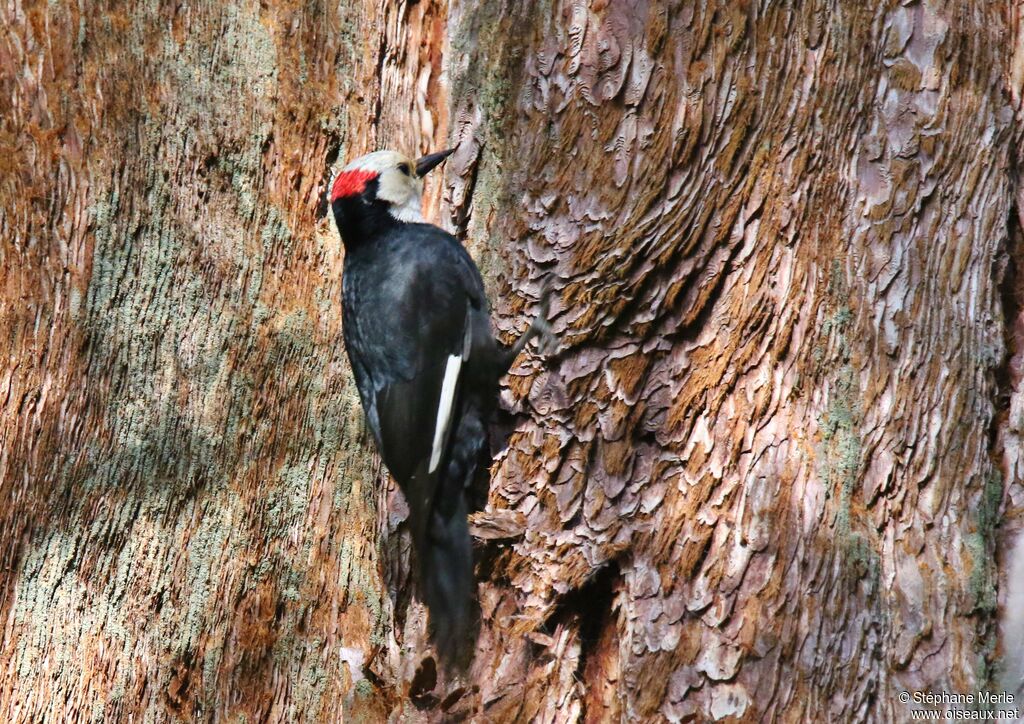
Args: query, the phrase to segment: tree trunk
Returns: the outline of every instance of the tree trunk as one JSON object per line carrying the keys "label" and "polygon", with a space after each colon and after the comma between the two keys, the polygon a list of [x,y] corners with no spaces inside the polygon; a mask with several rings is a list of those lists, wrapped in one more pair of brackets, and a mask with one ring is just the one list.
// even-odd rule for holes
{"label": "tree trunk", "polygon": [[[405,2],[47,3],[12,0],[0,8],[0,287],[5,358],[0,377],[0,720],[198,720],[295,721],[472,718],[479,721],[906,720],[903,692],[1014,692],[1021,710],[1024,627],[1022,432],[1024,428],[1024,190],[1017,177],[1024,53],[1019,3],[980,0],[683,2],[466,0]],[[419,153],[458,143],[458,150],[426,194],[428,216],[460,234],[484,271],[501,334],[522,330],[545,279],[555,284],[556,354],[520,357],[502,397],[516,425],[491,471],[488,507],[476,516],[482,628],[473,670],[463,681],[435,674],[412,584],[403,503],[368,445],[339,327],[342,249],[321,200],[332,172],[354,155],[385,146]]]}

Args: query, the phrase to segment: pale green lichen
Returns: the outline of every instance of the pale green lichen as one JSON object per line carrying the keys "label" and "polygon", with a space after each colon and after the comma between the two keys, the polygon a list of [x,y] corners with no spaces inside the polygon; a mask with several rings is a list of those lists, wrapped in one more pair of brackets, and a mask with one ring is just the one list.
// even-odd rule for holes
{"label": "pale green lichen", "polygon": [[855,371],[850,361],[851,351],[847,333],[854,317],[845,302],[848,295],[840,264],[833,262],[828,288],[831,297],[843,301],[827,316],[822,328],[822,339],[814,351],[814,359],[820,363],[824,358],[829,347],[842,363],[829,379],[829,395],[826,410],[819,420],[821,439],[817,452],[817,467],[827,495],[835,500],[835,539],[851,572],[859,579],[866,579],[870,585],[876,585],[880,576],[880,561],[878,553],[866,536],[851,519],[853,498],[861,466],[862,446],[859,430],[861,411]]}
{"label": "pale green lichen", "polygon": [[983,485],[975,510],[975,530],[965,537],[965,544],[971,559],[971,570],[967,585],[967,589],[974,611],[986,615],[993,613],[997,609],[998,599],[998,573],[994,556],[996,531],[1000,518],[1000,510],[1003,492],[1003,483],[1000,475],[994,470]]}
{"label": "pale green lichen", "polygon": [[842,367],[834,379],[828,407],[819,422],[822,438],[819,450],[819,473],[829,494],[837,495],[837,532],[841,540],[850,536],[850,507],[861,459],[861,444],[857,429],[857,404],[852,368],[847,364]]}
{"label": "pale green lichen", "polygon": [[371,682],[367,679],[360,679],[355,686],[355,692],[357,696],[364,697],[371,697],[374,693],[374,688]]}

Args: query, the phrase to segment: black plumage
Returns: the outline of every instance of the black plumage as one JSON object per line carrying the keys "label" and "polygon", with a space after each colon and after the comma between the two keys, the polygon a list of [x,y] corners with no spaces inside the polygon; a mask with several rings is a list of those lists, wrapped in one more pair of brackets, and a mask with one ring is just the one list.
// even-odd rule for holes
{"label": "black plumage", "polygon": [[[478,268],[456,238],[433,224],[397,219],[391,202],[378,198],[380,173],[392,172],[388,166],[377,174],[356,168],[354,178],[339,179],[332,194],[332,209],[346,250],[343,277],[344,338],[367,421],[385,465],[397,481],[408,502],[420,591],[429,611],[431,637],[441,656],[448,664],[465,665],[475,625],[473,565],[468,525],[468,488],[487,445],[487,419],[497,402],[499,379],[530,337],[545,330],[540,320],[511,348],[498,343],[492,336],[488,305]],[[418,183],[406,162],[393,164],[414,183]]]}

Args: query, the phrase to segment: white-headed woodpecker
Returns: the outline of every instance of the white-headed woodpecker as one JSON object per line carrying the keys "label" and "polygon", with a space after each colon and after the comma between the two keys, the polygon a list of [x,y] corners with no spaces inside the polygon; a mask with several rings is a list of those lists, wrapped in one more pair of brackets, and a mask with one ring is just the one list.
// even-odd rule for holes
{"label": "white-headed woodpecker", "polygon": [[548,337],[546,291],[541,300],[541,313],[512,347],[501,344],[492,336],[488,303],[478,268],[458,240],[441,228],[424,222],[421,212],[422,177],[451,154],[454,149],[412,160],[395,151],[376,151],[352,161],[334,180],[330,193],[331,207],[344,245],[343,302],[344,339],[367,421],[381,456],[408,501],[420,592],[429,612],[431,638],[444,663],[464,667],[475,626],[473,561],[468,525],[468,487],[487,444],[487,418],[498,402],[499,379],[529,340],[540,333]]}

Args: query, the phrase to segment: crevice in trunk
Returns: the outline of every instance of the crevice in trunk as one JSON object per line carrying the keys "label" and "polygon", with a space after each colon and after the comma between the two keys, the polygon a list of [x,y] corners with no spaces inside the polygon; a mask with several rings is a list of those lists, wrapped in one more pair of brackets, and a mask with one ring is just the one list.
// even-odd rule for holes
{"label": "crevice in trunk", "polygon": [[[995,409],[990,428],[990,448],[998,468],[1005,473],[1003,461],[1003,444],[998,435],[1007,422],[1012,394],[1019,380],[1014,372],[1014,363],[1021,351],[1021,341],[1016,328],[1024,299],[1024,280],[1020,273],[1020,258],[1024,250],[1024,232],[1022,228],[1018,204],[1013,201],[1008,214],[1006,246],[997,260],[996,276],[999,280],[998,290],[1003,324],[1004,355],[992,371],[995,383],[993,403]],[[1020,186],[1015,173],[1013,187]]]}
{"label": "crevice in trunk", "polygon": [[318,202],[315,211],[315,218],[318,222],[326,217],[330,209],[329,197],[330,193],[330,186],[333,179],[333,174],[332,169],[338,158],[341,148],[341,139],[337,134],[332,134],[328,146],[328,152],[325,158],[323,174],[322,174],[320,187],[322,191],[319,195]]}
{"label": "crevice in trunk", "polygon": [[607,565],[582,587],[571,594],[572,600],[567,602],[579,617],[579,633],[581,650],[579,672],[584,671],[589,659],[594,653],[603,632],[612,621],[616,584],[621,575],[619,566],[615,561]]}
{"label": "crevice in trunk", "polygon": [[473,200],[481,165],[483,161],[483,156],[487,148],[482,146],[476,158],[472,163],[469,177],[466,183],[466,189],[462,203],[453,210],[452,219],[455,227],[454,235],[465,244],[468,236],[468,229],[473,209]]}
{"label": "crevice in trunk", "polygon": [[561,626],[576,627],[579,644],[579,655],[574,678],[582,684],[582,707],[580,721],[605,721],[611,713],[597,709],[607,697],[608,684],[617,679],[619,643],[619,632],[615,614],[617,594],[621,586],[621,569],[618,561],[611,561],[581,586],[565,595],[560,601],[545,627],[548,633],[554,633]]}
{"label": "crevice in trunk", "polygon": [[1022,523],[1010,512],[1014,505],[1012,495],[1017,476],[1012,445],[1008,454],[1008,442],[1020,435],[1011,418],[1013,396],[1021,385],[1021,357],[1024,350],[1024,327],[1021,323],[1021,313],[1024,308],[1024,275],[1020,266],[1024,260],[1024,229],[1021,222],[1019,169],[1015,163],[1011,171],[1011,203],[1008,214],[1005,247],[997,257],[998,294],[1002,313],[1003,357],[992,370],[994,379],[993,402],[994,411],[989,432],[989,448],[995,470],[992,480],[987,482],[977,514],[979,535],[987,537],[986,544],[991,546],[993,571],[991,606],[995,611],[995,622],[988,616],[978,626],[989,642],[987,659],[996,661],[996,671],[987,671],[990,684],[1016,694],[1023,692],[1024,661],[1021,657],[1019,643],[1024,640],[1024,620],[1019,612],[1024,596],[1019,574],[1024,567],[1024,541],[1021,537]]}

